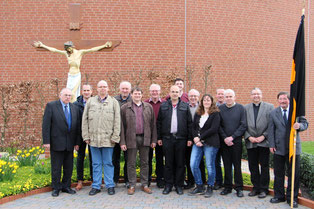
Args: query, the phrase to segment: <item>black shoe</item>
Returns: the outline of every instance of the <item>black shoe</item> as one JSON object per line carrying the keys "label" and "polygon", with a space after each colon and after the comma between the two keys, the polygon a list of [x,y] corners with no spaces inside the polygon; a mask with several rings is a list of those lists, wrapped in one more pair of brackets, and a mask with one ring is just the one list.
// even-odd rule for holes
{"label": "black shoe", "polygon": [[165,186],[163,181],[158,181],[157,183],[157,187],[160,188],[164,188]]}
{"label": "black shoe", "polygon": [[52,194],[50,194],[54,197],[60,196],[59,195],[60,190],[58,190],[54,189],[53,191],[52,189]]}
{"label": "black shoe", "polygon": [[212,188],[215,190],[218,190],[223,187],[221,184],[214,184],[216,185]]}
{"label": "black shoe", "polygon": [[253,190],[247,195],[251,197],[256,196],[260,193],[258,192],[257,191],[253,189]]}
{"label": "black shoe", "polygon": [[226,188],[219,194],[224,195],[226,195],[232,192],[231,191],[230,189],[226,189]]}
{"label": "black shoe", "polygon": [[259,193],[258,198],[265,198],[267,196],[266,192],[260,192],[260,195]]}
{"label": "black shoe", "polygon": [[244,195],[242,190],[237,190],[236,194],[238,198],[239,197],[244,197]]}
{"label": "black shoe", "polygon": [[110,195],[114,195],[115,194],[115,190],[114,187],[110,187],[109,189],[108,187],[108,194]]}
{"label": "black shoe", "polygon": [[187,190],[188,189],[190,189],[194,187],[196,185],[193,183],[188,183],[182,187]]}
{"label": "black shoe", "polygon": [[148,181],[148,185],[146,186],[150,187],[151,183],[151,181]]}
{"label": "black shoe", "polygon": [[204,197],[205,195],[205,198],[208,198],[212,196],[213,194],[213,186],[209,186],[208,184]]}
{"label": "black shoe", "polygon": [[275,197],[270,199],[270,203],[276,203],[285,202],[285,199],[283,198],[277,198]]}
{"label": "black shoe", "polygon": [[179,195],[183,195],[183,191],[182,187],[177,186],[176,189],[177,194]]}
{"label": "black shoe", "polygon": [[203,195],[204,193],[204,189],[203,185],[196,185],[196,186],[192,191],[187,194],[191,196],[196,195]]}
{"label": "black shoe", "polygon": [[92,188],[90,192],[89,193],[90,196],[96,195],[96,194],[101,192],[101,190],[100,189]]}
{"label": "black shoe", "polygon": [[76,192],[77,191],[70,189],[72,188],[63,188],[62,191],[63,192],[70,194],[75,194]]}
{"label": "black shoe", "polygon": [[[295,201],[293,201],[293,208],[298,208],[298,203]],[[289,199],[289,202],[287,199],[287,203],[290,207],[291,203]]]}
{"label": "black shoe", "polygon": [[172,191],[172,188],[168,186],[165,186],[164,190],[163,190],[162,194],[167,195]]}

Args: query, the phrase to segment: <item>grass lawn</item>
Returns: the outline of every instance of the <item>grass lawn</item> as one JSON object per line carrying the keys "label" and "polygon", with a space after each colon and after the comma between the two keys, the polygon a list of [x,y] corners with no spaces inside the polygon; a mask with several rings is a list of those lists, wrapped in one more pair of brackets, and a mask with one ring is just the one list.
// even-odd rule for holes
{"label": "grass lawn", "polygon": [[302,145],[302,152],[314,155],[314,141],[305,141],[301,143]]}

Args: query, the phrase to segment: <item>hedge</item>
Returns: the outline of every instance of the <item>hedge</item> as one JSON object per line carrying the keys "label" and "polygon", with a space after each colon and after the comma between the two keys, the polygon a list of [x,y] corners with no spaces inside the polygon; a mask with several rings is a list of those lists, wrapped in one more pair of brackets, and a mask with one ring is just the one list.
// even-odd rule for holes
{"label": "hedge", "polygon": [[304,153],[301,154],[300,165],[300,181],[304,186],[308,188],[312,199],[314,198],[314,155]]}

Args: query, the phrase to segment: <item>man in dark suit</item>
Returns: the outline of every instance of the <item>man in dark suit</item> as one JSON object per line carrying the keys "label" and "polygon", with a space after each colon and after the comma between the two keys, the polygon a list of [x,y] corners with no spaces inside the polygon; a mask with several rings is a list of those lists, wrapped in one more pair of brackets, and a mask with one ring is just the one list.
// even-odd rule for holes
{"label": "man in dark suit", "polygon": [[[51,160],[51,174],[53,191],[52,192],[52,196],[57,197],[60,191],[71,194],[75,194],[76,192],[70,188],[71,184],[71,179],[73,168],[73,149],[78,150],[79,146],[78,146],[80,138],[80,123],[79,112],[76,106],[70,103],[72,95],[71,89],[64,88],[61,91],[59,96],[60,100],[54,101],[47,104],[45,110],[43,118],[42,131],[43,143],[45,148],[50,148]],[[61,169],[63,166],[63,175],[62,182],[60,182],[61,178]]]}
{"label": "man in dark suit", "polygon": [[247,150],[250,173],[251,173],[251,181],[253,185],[253,190],[248,194],[250,197],[257,196],[257,194],[259,198],[265,198],[268,193],[270,177],[269,172],[269,146],[267,130],[268,126],[269,114],[274,108],[274,104],[267,103],[262,101],[262,91],[258,88],[254,88],[251,92],[252,103],[246,105],[245,107],[247,118],[247,129],[244,136]]}
{"label": "man in dark suit", "polygon": [[[290,205],[291,197],[291,184],[292,162],[293,161],[289,162],[289,145],[288,140],[286,134],[286,129],[288,126],[289,102],[289,94],[286,92],[280,92],[277,96],[279,106],[270,113],[270,116],[268,128],[268,135],[270,147],[270,152],[274,153],[274,172],[275,176],[274,187],[274,191],[275,195],[269,202],[274,203],[285,202],[284,182],[285,176],[285,163],[288,168],[288,185],[286,193],[286,199],[288,204]],[[293,207],[298,207],[297,199],[299,188],[300,166],[301,142],[299,135],[299,131],[305,131],[308,127],[308,122],[303,116],[298,118],[297,122],[293,126],[294,129],[297,130],[296,143],[295,175],[294,188],[294,196]]]}

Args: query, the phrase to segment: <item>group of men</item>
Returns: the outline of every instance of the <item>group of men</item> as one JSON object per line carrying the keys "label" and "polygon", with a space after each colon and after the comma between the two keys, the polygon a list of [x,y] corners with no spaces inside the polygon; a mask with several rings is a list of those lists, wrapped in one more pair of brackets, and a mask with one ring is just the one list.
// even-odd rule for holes
{"label": "group of men", "polygon": [[[163,194],[169,194],[174,186],[179,195],[183,194],[183,189],[194,187],[194,180],[189,167],[189,161],[192,143],[192,123],[198,104],[200,94],[196,89],[191,89],[188,94],[184,92],[184,80],[176,79],[166,99],[161,98],[161,87],[157,84],[152,84],[149,89],[151,97],[143,102],[143,90],[138,87],[131,88],[131,84],[126,81],[120,83],[120,94],[114,97],[108,95],[109,88],[106,81],[99,81],[97,85],[97,95],[92,97],[92,87],[88,84],[82,86],[82,94],[74,104],[70,103],[72,94],[70,90],[65,88],[60,93],[60,100],[48,103],[46,107],[43,119],[43,145],[50,148],[52,171],[52,196],[58,196],[60,191],[75,195],[75,191],[70,188],[71,178],[73,167],[73,149],[78,150],[77,172],[78,182],[76,190],[81,190],[83,179],[83,163],[87,143],[90,150],[92,188],[89,194],[94,195],[101,191],[102,175],[104,171],[104,181],[109,195],[115,194],[114,188],[120,177],[120,163],[121,149],[124,154],[124,179],[127,189],[129,195],[135,194],[136,178],[136,157],[139,150],[141,188],[145,193],[152,194],[151,185],[153,151],[155,148],[156,164],[156,180],[158,188],[164,188]],[[289,94],[285,92],[280,92],[277,97],[279,107],[275,109],[273,105],[262,101],[262,91],[255,87],[251,92],[252,103],[244,106],[235,102],[235,92],[230,89],[225,90],[221,88],[216,91],[217,106],[219,106],[221,121],[219,132],[221,140],[221,145],[216,158],[216,177],[215,190],[224,187],[220,194],[226,195],[232,192],[232,178],[234,178],[234,188],[238,197],[243,197],[243,184],[241,168],[242,146],[242,139],[244,138],[248,154],[248,159],[253,189],[248,195],[263,198],[268,194],[269,182],[269,152],[274,153],[275,197],[271,199],[272,203],[290,201],[291,179],[291,165],[288,160],[288,145],[285,133],[286,133],[289,110]],[[300,139],[297,135],[297,147],[294,206],[297,206],[297,197],[299,186],[299,171]],[[297,131],[307,130],[308,123],[304,117],[300,117],[298,122],[293,125]],[[284,185],[285,163],[287,163],[289,175],[287,194],[284,194]],[[202,177],[205,183],[205,172],[204,163],[201,163]],[[221,168],[221,156],[223,160],[225,175],[223,180]],[[63,178],[60,183],[62,166],[63,168]]]}

